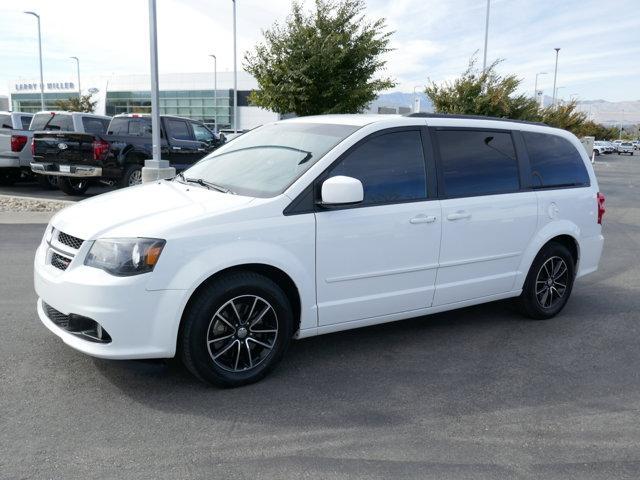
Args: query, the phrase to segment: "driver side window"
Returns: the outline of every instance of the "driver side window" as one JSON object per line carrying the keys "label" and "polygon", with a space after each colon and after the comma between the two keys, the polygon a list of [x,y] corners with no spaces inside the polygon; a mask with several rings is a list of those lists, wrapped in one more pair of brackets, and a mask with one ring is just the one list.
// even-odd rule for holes
{"label": "driver side window", "polygon": [[209,143],[214,140],[214,136],[212,132],[204,126],[196,123],[191,123],[194,132],[195,140],[198,141]]}
{"label": "driver side window", "polygon": [[356,178],[362,182],[364,191],[364,201],[359,205],[373,205],[427,199],[427,191],[426,170],[420,130],[403,130],[376,135],[366,140],[346,155],[330,172],[329,177],[341,175]]}

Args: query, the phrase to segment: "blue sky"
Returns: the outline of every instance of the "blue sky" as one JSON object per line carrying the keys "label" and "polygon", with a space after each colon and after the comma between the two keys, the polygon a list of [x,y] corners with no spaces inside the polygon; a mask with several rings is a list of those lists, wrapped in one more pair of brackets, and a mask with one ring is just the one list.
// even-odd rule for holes
{"label": "blue sky", "polygon": [[[637,0],[582,1],[576,0],[492,0],[488,54],[489,60],[504,59],[499,69],[504,73],[514,73],[523,79],[522,90],[533,93],[535,72],[549,72],[540,77],[539,87],[551,96],[555,53],[553,47],[561,47],[558,76],[559,96],[565,98],[574,95],[583,100],[600,98],[612,101],[640,100],[640,6]],[[32,9],[42,15],[45,82],[75,78],[75,64],[67,57],[80,56],[83,76],[148,72],[147,0],[3,0],[0,5],[0,93],[6,93],[12,80],[33,80],[38,78],[36,19],[21,12]],[[481,63],[486,0],[367,0],[367,13],[372,18],[384,16],[393,31],[393,52],[388,55],[387,74],[396,79],[399,90],[408,92],[430,80],[438,82],[453,79],[463,71],[470,57],[477,51]],[[232,70],[231,0],[158,0],[160,72],[193,72],[211,70],[210,52],[218,54],[219,70]],[[274,21],[284,19],[290,8],[289,0],[238,0],[238,18],[239,58],[261,38],[261,29],[268,28]]]}

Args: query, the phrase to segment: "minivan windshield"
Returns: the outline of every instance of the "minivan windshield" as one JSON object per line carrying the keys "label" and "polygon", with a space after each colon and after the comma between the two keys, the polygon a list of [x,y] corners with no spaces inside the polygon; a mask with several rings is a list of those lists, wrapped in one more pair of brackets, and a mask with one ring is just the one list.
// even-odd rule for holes
{"label": "minivan windshield", "polygon": [[215,151],[184,172],[177,180],[197,180],[218,186],[227,191],[241,195],[267,198],[283,193],[289,186],[331,149],[359,128],[358,126],[329,124],[283,122],[260,127],[241,135]]}

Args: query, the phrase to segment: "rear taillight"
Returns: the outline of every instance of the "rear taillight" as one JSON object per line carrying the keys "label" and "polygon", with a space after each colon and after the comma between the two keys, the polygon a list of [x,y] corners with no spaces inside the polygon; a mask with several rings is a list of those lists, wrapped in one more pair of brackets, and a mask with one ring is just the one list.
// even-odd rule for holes
{"label": "rear taillight", "polygon": [[92,142],[93,152],[93,159],[96,161],[103,160],[108,152],[111,144],[103,140],[99,139]]}
{"label": "rear taillight", "polygon": [[597,194],[598,220],[598,224],[602,224],[602,220],[604,215],[606,211],[605,204],[605,196],[603,193],[599,192]]}
{"label": "rear taillight", "polygon": [[12,135],[10,141],[11,147],[11,151],[14,152],[21,152],[28,140],[27,136],[21,135]]}
{"label": "rear taillight", "polygon": [[35,139],[32,138],[31,143],[31,152],[32,156],[35,156]]}

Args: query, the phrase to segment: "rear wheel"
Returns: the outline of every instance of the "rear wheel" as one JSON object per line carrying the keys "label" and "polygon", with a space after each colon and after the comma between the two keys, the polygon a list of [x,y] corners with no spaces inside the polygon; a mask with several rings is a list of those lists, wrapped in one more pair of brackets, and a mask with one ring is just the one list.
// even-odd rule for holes
{"label": "rear wheel", "polygon": [[0,185],[5,186],[11,186],[19,179],[20,175],[19,171],[9,168],[4,169],[0,169]]}
{"label": "rear wheel", "polygon": [[285,293],[271,279],[252,272],[236,272],[221,277],[201,290],[193,301],[185,314],[181,336],[179,342],[183,362],[192,373],[200,379],[220,386],[233,387],[252,383],[261,379],[280,361],[288,346],[293,332],[293,316],[291,306]]}
{"label": "rear wheel", "polygon": [[130,164],[125,166],[124,170],[123,175],[119,183],[122,188],[142,184],[142,167],[138,164]]}
{"label": "rear wheel", "polygon": [[86,192],[89,187],[90,182],[86,179],[78,179],[70,177],[60,177],[58,184],[59,188],[66,194],[72,196],[77,196],[82,195]]}
{"label": "rear wheel", "polygon": [[53,175],[37,175],[37,180],[39,185],[43,188],[49,190],[58,189],[58,177]]}
{"label": "rear wheel", "polygon": [[558,314],[565,306],[571,293],[575,276],[575,261],[570,251],[563,244],[552,242],[544,247],[537,255],[530,269],[521,294],[518,300],[521,309],[525,315],[533,319],[549,319]]}

